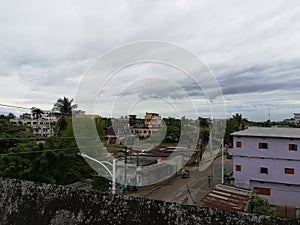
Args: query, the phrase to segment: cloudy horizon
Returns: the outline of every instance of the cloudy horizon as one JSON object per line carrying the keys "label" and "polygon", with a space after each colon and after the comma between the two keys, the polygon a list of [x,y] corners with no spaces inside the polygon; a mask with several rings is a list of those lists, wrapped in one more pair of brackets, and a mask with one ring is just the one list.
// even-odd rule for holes
{"label": "cloudy horizon", "polygon": [[[79,84],[88,68],[101,56],[121,45],[146,40],[155,40],[173,43],[191,51],[200,57],[205,64],[213,71],[223,93],[228,117],[233,114],[240,113],[249,120],[266,121],[271,113],[271,120],[275,121],[293,117],[293,113],[300,112],[300,22],[300,4],[296,1],[257,1],[245,2],[228,0],[216,3],[205,1],[179,1],[140,1],[136,2],[124,1],[92,1],[85,3],[78,1],[51,1],[46,2],[26,1],[4,1],[0,3],[0,59],[0,104],[6,104],[27,107],[37,107],[50,110],[57,99],[63,97],[74,98]],[[130,89],[124,90],[122,96],[129,96],[138,108],[131,107],[131,112],[140,115],[147,111],[155,111],[165,116],[176,116],[176,112],[170,107],[163,106],[162,101],[174,101],[180,99],[184,102],[186,93],[191,97],[201,116],[209,116],[209,109],[205,96],[199,92],[197,87],[175,71],[158,66],[141,65],[133,71],[122,71],[129,76],[144,76],[144,83],[135,82]],[[107,86],[109,90],[122,89],[127,81],[123,75],[115,79],[113,86]],[[148,102],[144,102],[140,93],[151,96],[158,89],[163,99],[158,99],[157,105],[151,97]],[[108,91],[102,106],[107,108],[115,94],[113,91]],[[0,106],[0,113],[12,112],[18,114],[27,111]],[[182,105],[182,112],[187,118],[193,109],[189,106]],[[155,77],[163,75],[173,77],[163,83],[158,83]],[[176,81],[184,89],[184,93],[174,87]],[[110,115],[108,111],[104,113],[104,117]]]}

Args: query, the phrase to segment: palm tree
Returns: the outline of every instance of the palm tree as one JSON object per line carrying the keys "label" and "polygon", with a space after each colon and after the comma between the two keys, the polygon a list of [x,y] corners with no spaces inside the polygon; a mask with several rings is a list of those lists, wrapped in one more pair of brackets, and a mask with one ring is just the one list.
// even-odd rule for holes
{"label": "palm tree", "polygon": [[41,109],[35,107],[31,109],[32,114],[34,118],[38,120],[40,118],[41,118],[44,113]]}
{"label": "palm tree", "polygon": [[72,106],[73,100],[74,99],[69,100],[69,99],[65,97],[62,99],[58,99],[54,106],[53,111],[57,111],[61,114],[68,115],[72,115],[72,111],[77,108],[77,104],[73,104]]}
{"label": "palm tree", "polygon": [[64,97],[63,99],[59,98],[55,104],[52,110],[59,116],[57,123],[57,133],[61,132],[60,131],[65,129],[67,124],[67,119],[66,121],[67,116],[71,116],[72,115],[72,111],[77,108],[77,104],[71,104],[73,103],[73,99],[69,100],[68,98]]}
{"label": "palm tree", "polygon": [[[41,118],[44,113],[40,108],[33,107],[32,109],[31,107],[31,111],[33,118],[35,118],[37,120],[37,124],[36,128],[39,129],[38,119]],[[43,128],[42,131],[43,133]]]}

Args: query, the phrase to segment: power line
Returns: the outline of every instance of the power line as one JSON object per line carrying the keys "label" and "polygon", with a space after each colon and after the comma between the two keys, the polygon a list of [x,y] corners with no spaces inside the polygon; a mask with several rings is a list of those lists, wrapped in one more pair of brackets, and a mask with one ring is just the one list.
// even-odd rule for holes
{"label": "power line", "polygon": [[[34,107],[28,108],[23,106],[19,106],[8,104],[6,104],[0,103],[0,106],[11,108],[15,108],[29,110],[31,111],[32,110],[35,108],[39,108],[38,107]],[[59,115],[70,115],[69,113],[65,113],[48,110],[42,109],[40,110],[45,111],[51,111],[51,113]]]}
{"label": "power line", "polygon": [[[47,139],[45,140],[52,139],[85,139],[91,139],[100,138],[104,138],[110,135],[100,135],[102,136],[88,137],[83,136],[81,137],[73,137],[75,136],[61,137],[54,136],[46,137],[13,137],[1,138],[0,136],[0,141],[7,140],[31,140],[29,141],[38,140],[42,140]],[[170,133],[166,133],[166,134],[171,135],[175,134],[176,135],[180,135],[181,131],[177,133],[175,132]],[[134,133],[131,135],[137,136]],[[116,137],[118,136],[116,135],[115,135]],[[151,138],[151,135],[150,136]]]}
{"label": "power line", "polygon": [[[63,151],[69,150],[78,149],[78,147],[75,147],[71,148],[66,148],[56,149],[40,150],[32,151],[22,152],[18,152],[4,153],[0,154],[0,156],[16,155],[29,154],[42,153],[46,152]],[[97,147],[97,145],[93,145],[93,146],[80,147],[81,150],[83,147],[83,149]]]}
{"label": "power line", "polygon": [[[4,104],[0,103],[0,106],[11,108],[15,108],[28,110],[32,111],[34,109],[38,107],[33,107],[29,108],[21,106],[12,105],[8,104]],[[45,111],[50,111],[50,113],[60,115],[70,115],[69,113],[65,113],[54,111],[42,109],[40,110]]]}
{"label": "power line", "polygon": [[28,140],[32,141],[37,140],[58,139],[73,139],[77,138],[82,139],[93,139],[101,137],[107,137],[105,136],[88,137],[71,137],[73,136],[67,137],[60,137],[52,136],[50,137],[32,137],[24,138],[26,137],[22,138],[15,137],[9,138],[0,138],[0,141],[7,140]]}
{"label": "power line", "polygon": [[33,108],[27,108],[22,106],[18,106],[6,104],[1,104],[0,102],[0,106],[2,106],[10,108],[16,108],[30,110]]}

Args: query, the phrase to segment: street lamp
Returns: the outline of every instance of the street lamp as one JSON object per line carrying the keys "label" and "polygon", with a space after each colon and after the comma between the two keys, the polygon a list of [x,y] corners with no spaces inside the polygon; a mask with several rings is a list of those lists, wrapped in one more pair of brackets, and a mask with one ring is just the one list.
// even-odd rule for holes
{"label": "street lamp", "polygon": [[[84,153],[78,153],[78,155],[83,156],[81,157],[89,159],[91,160],[97,163],[98,163],[104,167],[105,169],[110,175],[112,179],[112,194],[115,194],[116,188],[116,159],[113,159],[113,163],[111,163],[107,161],[99,161],[91,157]],[[112,167],[112,171],[110,170],[109,169],[105,164],[107,164]]]}

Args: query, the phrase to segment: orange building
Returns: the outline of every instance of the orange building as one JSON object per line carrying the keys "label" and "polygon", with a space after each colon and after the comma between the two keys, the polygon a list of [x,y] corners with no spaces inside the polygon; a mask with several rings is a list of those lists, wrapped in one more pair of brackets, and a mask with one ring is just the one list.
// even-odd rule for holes
{"label": "orange building", "polygon": [[145,126],[146,126],[150,128],[157,128],[161,127],[161,118],[158,113],[150,113],[146,112],[145,119]]}

